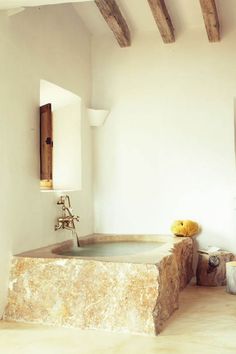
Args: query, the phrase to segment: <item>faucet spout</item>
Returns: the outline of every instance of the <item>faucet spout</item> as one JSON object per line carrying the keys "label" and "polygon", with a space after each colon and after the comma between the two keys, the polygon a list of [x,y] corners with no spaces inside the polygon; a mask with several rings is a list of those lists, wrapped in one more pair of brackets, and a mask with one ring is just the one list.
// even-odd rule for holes
{"label": "faucet spout", "polygon": [[76,237],[77,242],[77,246],[80,247],[80,244],[78,235],[76,231],[75,222],[79,222],[80,218],[76,215],[73,215],[73,212],[71,206],[70,199],[68,195],[64,196],[61,196],[58,201],[57,204],[62,206],[62,216],[57,218],[57,223],[54,228],[55,230],[56,231],[60,229],[67,229],[72,231],[72,232]]}

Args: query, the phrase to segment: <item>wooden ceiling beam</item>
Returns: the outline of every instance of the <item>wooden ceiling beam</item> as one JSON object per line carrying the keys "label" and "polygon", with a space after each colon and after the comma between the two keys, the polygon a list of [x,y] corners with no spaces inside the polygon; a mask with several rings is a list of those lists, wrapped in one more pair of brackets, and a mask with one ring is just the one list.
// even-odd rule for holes
{"label": "wooden ceiling beam", "polygon": [[160,33],[165,44],[166,43],[171,43],[175,41],[174,30],[168,11],[166,7],[165,2],[164,0],[148,0],[149,5],[151,9],[153,16],[158,27]]}
{"label": "wooden ceiling beam", "polygon": [[127,24],[123,16],[122,15],[120,10],[115,0],[95,0],[95,2],[102,15],[110,28],[114,34],[121,48],[122,47],[127,47],[131,45],[131,43],[130,32]]}
{"label": "wooden ceiling beam", "polygon": [[215,42],[220,41],[220,27],[215,0],[199,0],[200,2],[201,7],[204,20],[207,33],[209,41],[211,42]]}

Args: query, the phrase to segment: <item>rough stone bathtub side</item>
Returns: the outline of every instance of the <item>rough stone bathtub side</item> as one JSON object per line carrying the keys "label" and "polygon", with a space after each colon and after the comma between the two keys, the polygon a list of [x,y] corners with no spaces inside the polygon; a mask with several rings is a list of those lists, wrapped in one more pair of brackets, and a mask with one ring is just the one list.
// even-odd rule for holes
{"label": "rough stone bathtub side", "polygon": [[155,330],[157,335],[160,332],[165,322],[178,307],[179,299],[179,280],[178,267],[175,255],[171,253],[171,255],[164,257],[162,261],[157,264],[158,273],[158,277],[157,281],[159,285],[159,294],[153,314],[155,325]]}
{"label": "rough stone bathtub side", "polygon": [[88,260],[75,258],[34,258],[15,256],[12,261],[8,299],[4,317],[7,320],[38,323],[61,326],[76,327],[83,329],[100,329],[121,332],[155,335],[159,333],[164,323],[178,307],[178,301],[179,291],[184,288],[191,279],[193,274],[192,265],[193,254],[192,239],[186,238],[181,240],[175,240],[170,248],[166,247],[160,254],[156,264],[136,263]]}
{"label": "rough stone bathtub side", "polygon": [[6,308],[4,318],[8,320],[78,327],[82,329],[100,329],[113,331],[138,333],[155,335],[155,324],[153,318],[153,311],[159,294],[157,278],[158,272],[156,265],[146,264],[133,264],[89,261],[74,259],[47,259],[14,257],[12,264],[7,307]]}
{"label": "rough stone bathtub side", "polygon": [[192,238],[188,237],[181,237],[182,241],[182,242],[174,244],[173,254],[175,255],[177,265],[178,269],[179,279],[179,289],[182,290],[185,288],[192,278],[194,274],[193,269],[193,242]]}
{"label": "rough stone bathtub side", "polygon": [[175,310],[178,309],[179,299],[179,292],[184,289],[193,277],[193,241],[189,238],[182,238],[182,242],[176,243],[173,246],[172,253],[162,259],[157,265],[158,273],[158,277],[157,281],[159,286],[159,294],[153,314],[154,322],[155,322],[156,334],[159,334],[164,324]]}

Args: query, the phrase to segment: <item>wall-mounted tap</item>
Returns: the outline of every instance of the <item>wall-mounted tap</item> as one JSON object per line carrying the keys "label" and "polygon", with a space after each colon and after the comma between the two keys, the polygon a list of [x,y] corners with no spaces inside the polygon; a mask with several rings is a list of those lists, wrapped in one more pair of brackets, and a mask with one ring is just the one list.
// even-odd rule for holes
{"label": "wall-mounted tap", "polygon": [[80,247],[80,244],[78,235],[76,231],[75,225],[75,221],[79,222],[79,216],[73,215],[73,211],[71,206],[70,199],[68,195],[64,195],[66,196],[61,196],[58,201],[57,204],[62,206],[62,216],[57,218],[57,223],[55,226],[55,231],[61,229],[67,229],[72,230],[76,237],[77,241],[77,246]]}

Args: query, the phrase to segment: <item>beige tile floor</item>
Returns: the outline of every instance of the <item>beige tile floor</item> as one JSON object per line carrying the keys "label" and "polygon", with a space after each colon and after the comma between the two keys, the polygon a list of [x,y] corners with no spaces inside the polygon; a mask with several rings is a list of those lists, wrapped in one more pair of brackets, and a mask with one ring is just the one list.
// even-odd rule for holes
{"label": "beige tile floor", "polygon": [[94,353],[99,354],[103,354],[107,353],[112,354],[156,354],[160,353],[193,354],[206,354],[211,353],[217,354],[236,353],[236,296],[227,294],[224,287],[214,288],[198,287],[191,285],[182,292],[181,296],[180,307],[168,322],[162,332],[158,337],[150,337],[111,333],[98,331],[82,331],[77,329],[49,327],[40,325],[34,325],[18,323],[11,323],[0,320],[0,354],[89,354]]}

